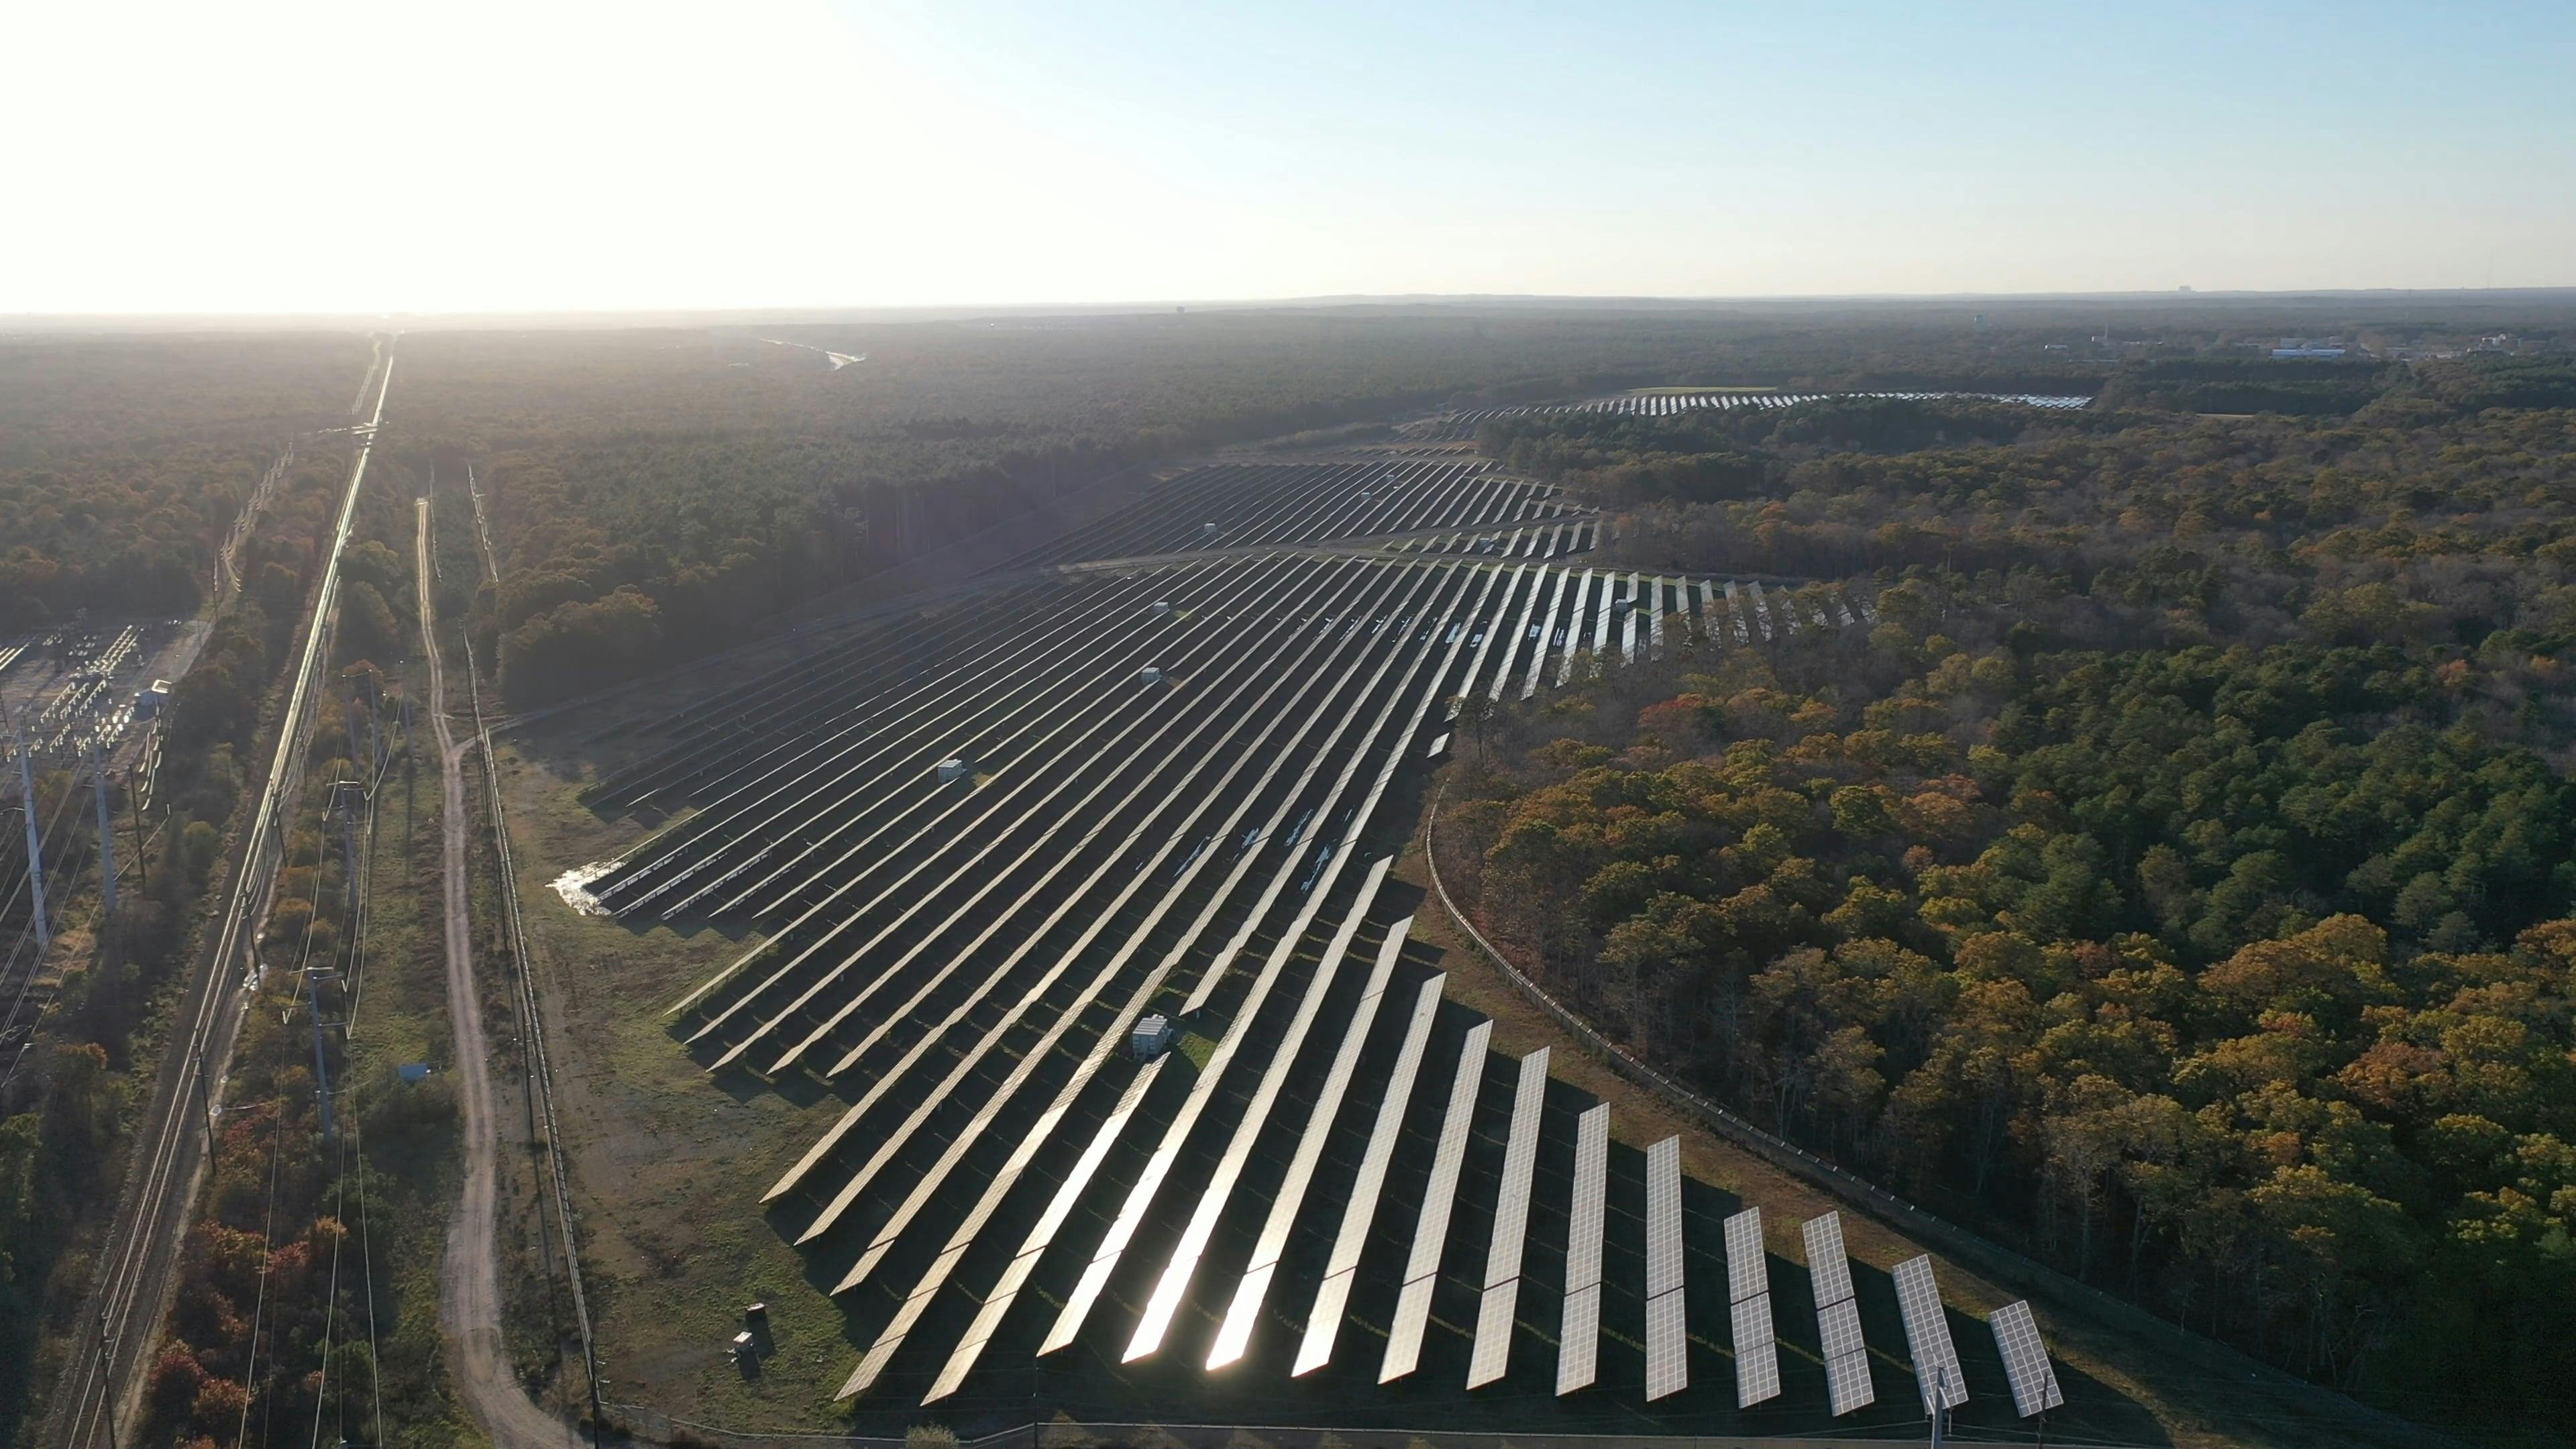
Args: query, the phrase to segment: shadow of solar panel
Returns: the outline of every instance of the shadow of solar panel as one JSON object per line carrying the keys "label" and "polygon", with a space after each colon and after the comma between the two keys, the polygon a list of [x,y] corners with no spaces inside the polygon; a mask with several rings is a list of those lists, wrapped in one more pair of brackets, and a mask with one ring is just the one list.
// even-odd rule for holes
{"label": "shadow of solar panel", "polygon": [[2026,1419],[2064,1404],[2063,1396],[2026,1299],[1995,1310],[1989,1321],[2006,1370],[2017,1413]]}

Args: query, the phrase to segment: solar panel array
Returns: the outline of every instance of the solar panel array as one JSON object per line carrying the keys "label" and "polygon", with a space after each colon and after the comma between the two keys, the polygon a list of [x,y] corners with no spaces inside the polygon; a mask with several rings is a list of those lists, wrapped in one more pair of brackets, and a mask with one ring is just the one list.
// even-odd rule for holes
{"label": "solar panel array", "polygon": [[1968,1399],[1958,1359],[1947,1326],[1930,1256],[1926,1254],[1898,1263],[1892,1272],[1920,1391],[1928,1418],[1939,1409],[1955,1409]]}
{"label": "solar panel array", "polygon": [[[1543,680],[1706,642],[1772,640],[1875,618],[1865,597],[1543,563],[1595,542],[1600,520],[1551,490],[1476,468],[1382,464],[1305,474],[1264,465],[1192,478],[1181,492],[1208,512],[1115,517],[1071,545],[1094,564],[997,581],[992,590],[837,640],[662,723],[669,745],[600,781],[591,803],[677,817],[584,889],[610,915],[731,920],[759,940],[671,1007],[703,1062],[777,1078],[793,1070],[831,1085],[847,1105],[762,1198],[856,1254],[834,1292],[874,1286],[853,1319],[883,1322],[841,1394],[929,1378],[928,1403],[961,1391],[1025,1297],[1048,1305],[1045,1354],[1130,1311],[1129,1359],[1195,1327],[1219,1265],[1233,1294],[1206,1365],[1242,1361],[1295,1308],[1281,1297],[1314,1201],[1347,1192],[1295,1357],[1295,1374],[1328,1365],[1386,1200],[1442,993],[1439,977],[1419,985],[1355,1172],[1343,1152],[1394,1027],[1378,1027],[1406,935],[1374,904],[1387,868],[1353,849],[1394,782],[1476,691],[1529,697]],[[1403,1269],[1379,1381],[1418,1367],[1486,1071],[1490,1023],[1464,1041]],[[1543,1051],[1521,1061],[1468,1370],[1470,1388],[1505,1375],[1531,1212],[1548,1065]],[[1578,1120],[1557,1370],[1561,1393],[1599,1382],[1609,1121],[1599,1106]],[[1647,1396],[1667,1398],[1688,1387],[1680,1147],[1669,1138],[1646,1153]],[[1727,1229],[1740,1402],[1780,1393],[1758,1214]],[[1127,1033],[1150,1011],[1205,1023],[1207,1051],[1135,1062]],[[954,1347],[910,1370],[944,1305],[976,1305]],[[1359,990],[1360,933],[1387,928]],[[972,781],[937,780],[935,764],[972,757]]]}
{"label": "solar panel array", "polygon": [[1543,1047],[1521,1059],[1499,1197],[1493,1223],[1467,1388],[1475,1388],[1502,1378],[1508,1366],[1510,1337],[1514,1320],[1547,1077],[1549,1049]]}
{"label": "solar panel array", "polygon": [[2065,1401],[2026,1299],[1995,1310],[1989,1320],[2007,1375],[2018,1415],[2030,1418],[2062,1405]]}
{"label": "solar panel array", "polygon": [[1434,975],[1420,987],[1399,1057],[1382,1101],[1311,1313],[1291,1375],[1302,1375],[1328,1363],[1377,1206],[1445,984],[1445,975]]}
{"label": "solar panel array", "polygon": [[1646,1156],[1647,1240],[1646,1244],[1647,1398],[1651,1402],[1682,1391],[1688,1384],[1679,1138],[1674,1135],[1651,1145]]}
{"label": "solar panel array", "polygon": [[1566,1256],[1565,1291],[1556,1390],[1560,1396],[1591,1385],[1597,1380],[1608,1152],[1610,1108],[1606,1103],[1591,1107],[1578,1117],[1575,1168]]}
{"label": "solar panel array", "polygon": [[1730,1216],[1723,1224],[1729,1271],[1730,1310],[1736,1359],[1739,1407],[1746,1407],[1775,1397],[1782,1392],[1760,1211],[1757,1206]]}
{"label": "solar panel array", "polygon": [[1832,1412],[1837,1417],[1875,1401],[1838,1212],[1827,1214],[1804,1223],[1803,1236],[1818,1315],[1820,1343],[1826,1368]]}
{"label": "solar panel array", "polygon": [[1383,1384],[1413,1372],[1417,1365],[1481,1079],[1481,1066],[1491,1035],[1491,1021],[1481,1021],[1472,1028],[1463,1044],[1408,1262],[1378,1379]]}
{"label": "solar panel array", "polygon": [[[1241,1358],[1307,1191],[1322,1160],[1326,1142],[1357,1067],[1358,1061],[1409,933],[1410,919],[1398,921],[1384,939],[1325,1081],[1309,1113],[1286,1176],[1274,1196],[1251,1259],[1241,1277],[1206,1366],[1214,1370]],[[1244,1119],[1248,1127],[1267,1114],[1267,1102],[1258,1097]],[[1283,1075],[1295,1054],[1285,1049],[1274,1060],[1273,1076]],[[1239,1131],[1238,1138],[1249,1151],[1249,1135]]]}

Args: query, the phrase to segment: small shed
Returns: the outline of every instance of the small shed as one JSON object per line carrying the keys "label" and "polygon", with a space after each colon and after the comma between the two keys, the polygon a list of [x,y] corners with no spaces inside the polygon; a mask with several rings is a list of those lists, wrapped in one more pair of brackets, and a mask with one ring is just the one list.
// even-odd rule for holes
{"label": "small shed", "polygon": [[1140,670],[1139,682],[1146,686],[1161,686],[1169,681],[1165,670],[1156,666],[1147,666]]}
{"label": "small shed", "polygon": [[1151,605],[1150,610],[1152,617],[1161,618],[1170,616],[1174,611],[1174,605],[1168,600],[1158,600]]}
{"label": "small shed", "polygon": [[1138,1061],[1151,1061],[1165,1054],[1171,1047],[1176,1033],[1173,1024],[1167,1017],[1154,1013],[1141,1018],[1130,1033],[1130,1052]]}
{"label": "small shed", "polygon": [[939,783],[948,784],[967,779],[971,776],[971,766],[961,757],[952,757],[939,762],[936,768],[936,775]]}

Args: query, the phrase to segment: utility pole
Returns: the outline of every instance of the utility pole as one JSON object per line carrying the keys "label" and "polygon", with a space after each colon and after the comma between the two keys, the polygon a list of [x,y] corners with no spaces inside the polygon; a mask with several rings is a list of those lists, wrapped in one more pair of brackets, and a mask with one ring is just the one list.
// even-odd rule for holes
{"label": "utility pole", "polygon": [[90,746],[100,857],[99,861],[102,902],[106,918],[114,918],[117,909],[116,870],[113,846],[112,815],[108,800],[106,766],[94,740]]}
{"label": "utility pole", "polygon": [[142,812],[141,765],[129,767],[127,782],[131,820],[134,833],[136,863],[142,888],[149,892],[148,862]]}
{"label": "utility pole", "polygon": [[42,878],[41,834],[37,821],[37,801],[32,772],[31,756],[23,736],[18,730],[14,718],[7,711],[5,697],[0,697],[0,717],[7,720],[18,758],[23,797],[28,865],[28,881],[33,923],[40,957],[51,948]]}

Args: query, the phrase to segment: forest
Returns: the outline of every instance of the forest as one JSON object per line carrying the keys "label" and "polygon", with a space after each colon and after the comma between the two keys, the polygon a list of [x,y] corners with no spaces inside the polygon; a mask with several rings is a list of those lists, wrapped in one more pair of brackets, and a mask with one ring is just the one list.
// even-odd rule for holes
{"label": "forest", "polygon": [[2208,417],[2131,402],[2069,418],[1974,403],[1836,402],[1759,415],[1517,419],[1487,429],[1486,447],[1627,508],[1628,561],[1657,568],[1838,581],[1876,598],[1875,625],[1785,647],[1697,639],[1654,670],[1594,672],[1586,687],[1493,720],[1447,786],[1442,864],[1489,932],[1609,1031],[1776,1131],[2091,1283],[2285,1367],[2430,1422],[2496,1429],[2571,1422],[2562,1386],[2576,1379],[2576,719],[2576,379],[2563,362],[2464,359],[2391,375],[2352,413]]}
{"label": "forest", "polygon": [[199,608],[213,579],[217,547],[260,478],[295,435],[348,424],[350,406],[369,363],[369,344],[354,334],[0,339],[0,638],[88,609],[185,615]]}
{"label": "forest", "polygon": [[[476,606],[477,645],[498,657],[504,691],[518,705],[558,701],[736,640],[760,620],[1123,469],[1305,430],[1376,426],[1445,406],[1570,396],[1653,382],[1745,378],[1814,385],[1919,381],[2089,391],[2106,368],[2049,353],[2062,317],[1981,333],[1947,317],[1842,322],[1718,313],[1663,315],[1360,308],[682,330],[408,335],[396,399],[407,445],[429,447],[447,469],[473,464],[488,499],[501,580]],[[833,369],[825,351],[865,360]]]}

